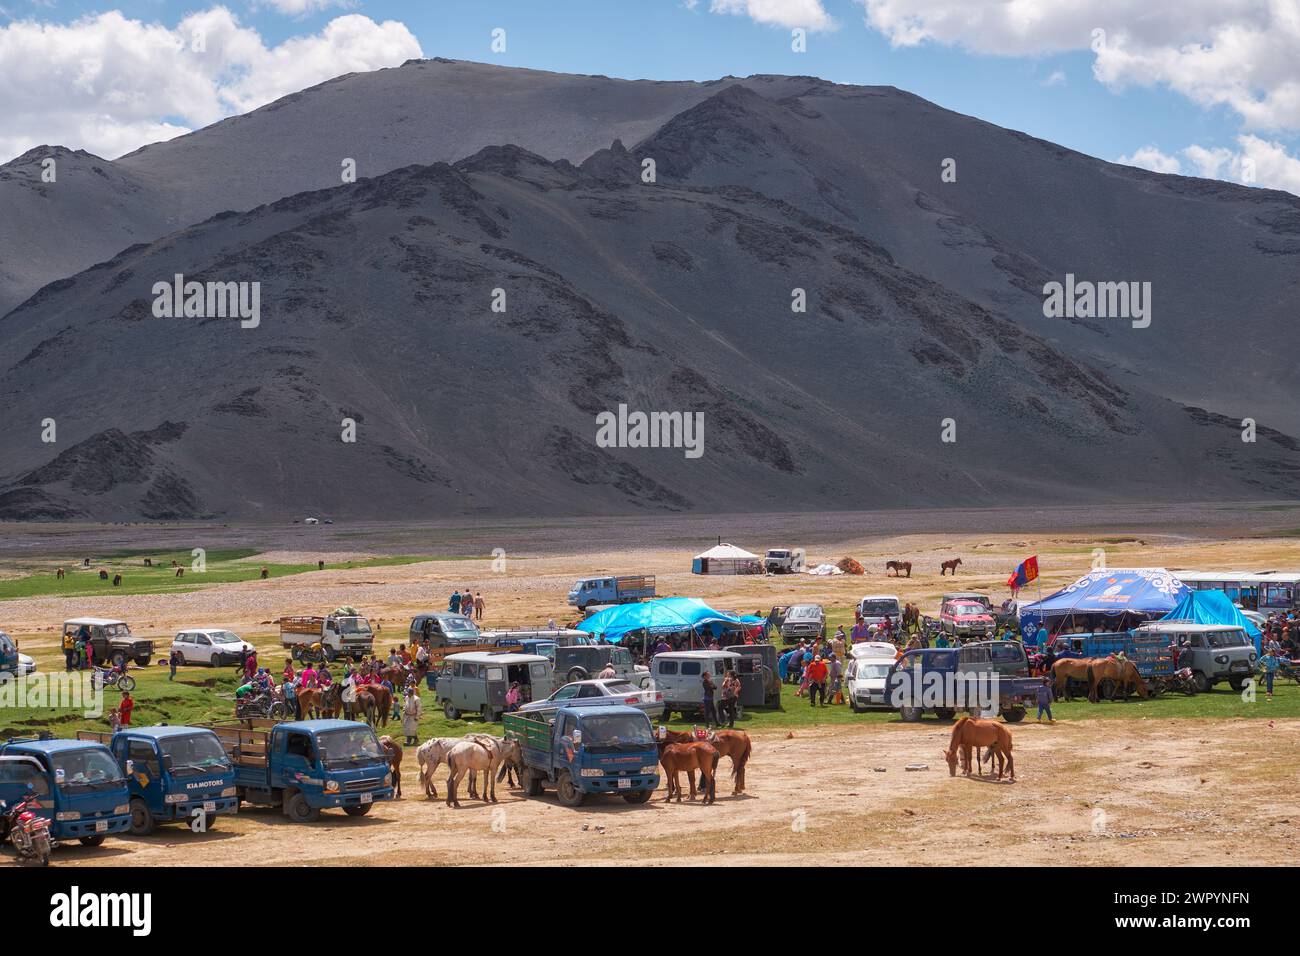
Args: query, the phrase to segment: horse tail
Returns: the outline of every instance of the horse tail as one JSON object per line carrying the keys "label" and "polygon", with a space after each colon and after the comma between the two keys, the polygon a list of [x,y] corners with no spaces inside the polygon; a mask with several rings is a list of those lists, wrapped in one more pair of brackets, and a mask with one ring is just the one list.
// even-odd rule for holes
{"label": "horse tail", "polygon": [[744,748],[738,759],[733,759],[732,776],[733,780],[737,777],[738,773],[743,771],[752,752],[752,743],[746,734]]}

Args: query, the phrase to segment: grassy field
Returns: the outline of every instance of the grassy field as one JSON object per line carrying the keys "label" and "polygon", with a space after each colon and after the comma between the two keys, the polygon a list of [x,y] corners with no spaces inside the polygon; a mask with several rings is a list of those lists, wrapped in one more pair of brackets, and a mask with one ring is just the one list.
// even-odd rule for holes
{"label": "grassy field", "polygon": [[[1255,701],[1245,701],[1222,684],[1210,693],[1187,697],[1177,695],[1144,701],[1134,698],[1122,702],[1090,704],[1085,699],[1054,704],[1056,720],[1107,719],[1159,720],[1186,718],[1253,718],[1300,717],[1300,685],[1278,681],[1273,702],[1266,701],[1261,689]],[[137,681],[134,723],[141,725],[162,722],[173,724],[204,722],[233,716],[233,696],[237,683],[233,668],[182,667],[170,682],[167,667],[153,666],[131,670]],[[752,731],[813,731],[820,726],[899,722],[898,714],[886,710],[855,714],[846,706],[810,706],[806,699],[797,696],[794,686],[784,686],[781,710],[748,710],[736,726]],[[87,719],[76,711],[53,711],[47,708],[18,708],[0,705],[0,737],[31,735],[45,729],[65,737],[81,729],[106,729],[106,719]],[[449,721],[435,704],[431,692],[423,688],[424,714],[420,727],[422,739],[431,736],[457,736],[478,728],[500,733],[500,724],[485,725],[479,718]],[[272,638],[257,638],[267,664],[277,672],[282,662],[281,651]],[[40,672],[63,669],[62,657],[52,650],[35,653]],[[105,708],[115,706],[119,694],[110,688],[106,693]],[[676,729],[687,729],[691,723],[676,716],[668,725]],[[925,717],[925,726],[944,725],[932,717]],[[390,725],[391,733],[401,734],[400,726]],[[161,645],[156,656],[166,653]]]}
{"label": "grassy field", "polygon": [[[197,572],[192,566],[195,559],[190,551],[158,552],[125,551],[98,557],[89,568],[76,564],[64,564],[66,578],[58,579],[51,564],[39,569],[19,569],[14,577],[0,579],[0,601],[36,597],[80,597],[106,595],[112,596],[187,592],[218,584],[256,580],[264,566],[272,578],[301,574],[318,570],[317,564],[262,563],[255,560],[256,551],[246,549],[208,550],[204,556],[205,569]],[[404,555],[326,564],[327,570],[368,568],[411,564],[438,558]],[[171,564],[172,560],[185,570],[184,576],[178,578]],[[122,573],[123,581],[119,587],[112,586],[112,576]],[[99,580],[99,569],[107,571],[110,580]],[[152,559],[153,567],[143,565],[145,555]]]}

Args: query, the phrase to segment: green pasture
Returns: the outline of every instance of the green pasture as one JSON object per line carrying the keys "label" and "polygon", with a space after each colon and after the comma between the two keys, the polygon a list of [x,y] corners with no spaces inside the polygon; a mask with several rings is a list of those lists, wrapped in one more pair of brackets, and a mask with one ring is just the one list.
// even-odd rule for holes
{"label": "green pasture", "polygon": [[[80,559],[69,561],[50,560],[39,567],[14,568],[15,576],[0,580],[0,600],[40,597],[84,597],[110,594],[114,596],[195,591],[206,586],[259,579],[262,566],[267,568],[269,577],[282,577],[317,571],[317,563],[285,564],[262,563],[256,560],[256,551],[248,549],[213,549],[206,552],[203,571],[193,570],[194,557],[190,551],[123,551],[93,557],[90,567],[83,567]],[[404,555],[326,564],[327,570],[368,568],[409,564],[436,559],[422,556]],[[60,581],[55,574],[57,567],[64,567],[67,576]],[[123,583],[114,588],[111,578],[120,572]],[[173,559],[185,572],[180,578],[171,565]],[[110,579],[100,581],[98,571],[106,570]],[[152,558],[153,567],[144,566],[144,557]]]}

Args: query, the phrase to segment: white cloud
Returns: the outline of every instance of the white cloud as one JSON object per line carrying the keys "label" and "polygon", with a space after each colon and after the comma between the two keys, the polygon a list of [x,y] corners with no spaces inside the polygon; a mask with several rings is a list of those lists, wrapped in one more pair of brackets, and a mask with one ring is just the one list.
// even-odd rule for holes
{"label": "white cloud", "polygon": [[1191,145],[1180,151],[1188,166],[1187,171],[1178,156],[1167,154],[1150,145],[1137,149],[1132,155],[1119,157],[1115,162],[1139,167],[1160,173],[1181,173],[1283,190],[1300,196],[1300,160],[1290,155],[1283,144],[1248,134],[1237,136],[1237,149]]}
{"label": "white cloud", "polygon": [[1057,69],[1052,72],[1046,79],[1041,82],[1041,85],[1048,87],[1065,85],[1067,81],[1064,71]]}
{"label": "white cloud", "polygon": [[1138,167],[1160,173],[1181,173],[1181,164],[1177,157],[1163,153],[1156,146],[1148,145],[1137,150],[1130,156],[1122,156],[1117,159],[1117,163]]}
{"label": "white cloud", "polygon": [[255,29],[243,26],[229,10],[220,6],[186,16],[174,27],[128,19],[116,10],[60,25],[27,20],[0,25],[0,101],[7,105],[0,115],[0,162],[42,143],[60,144],[112,158],[152,141],[169,138],[234,114],[254,109],[284,95],[344,73],[392,66],[422,55],[418,41],[403,24],[393,21],[378,23],[355,13],[335,18],[316,33],[288,39],[269,48]]}
{"label": "white cloud", "polygon": [[747,16],[761,24],[780,26],[788,28],[800,27],[815,32],[835,29],[836,23],[823,7],[821,0],[711,0],[710,12]]}
{"label": "white cloud", "polygon": [[265,4],[286,15],[299,16],[322,11],[330,8],[347,7],[352,7],[356,5],[354,0],[262,0]]}

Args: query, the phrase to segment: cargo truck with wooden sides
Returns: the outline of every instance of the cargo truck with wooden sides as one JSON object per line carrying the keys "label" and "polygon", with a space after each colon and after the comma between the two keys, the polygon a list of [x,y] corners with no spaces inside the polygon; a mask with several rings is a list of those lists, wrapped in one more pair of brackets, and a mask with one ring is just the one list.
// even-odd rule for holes
{"label": "cargo truck with wooden sides", "polygon": [[631,603],[656,597],[656,580],[654,575],[625,575],[592,577],[578,580],[568,593],[568,604],[584,611],[589,605],[609,605]]}
{"label": "cargo truck with wooden sides", "polygon": [[326,661],[331,661],[344,657],[357,661],[372,654],[374,637],[369,621],[352,608],[338,610],[326,616],[286,616],[279,619],[281,643],[297,661],[316,644],[320,644]]}

